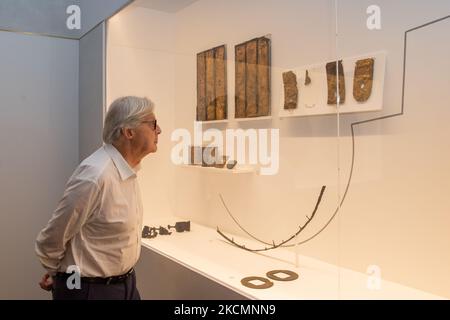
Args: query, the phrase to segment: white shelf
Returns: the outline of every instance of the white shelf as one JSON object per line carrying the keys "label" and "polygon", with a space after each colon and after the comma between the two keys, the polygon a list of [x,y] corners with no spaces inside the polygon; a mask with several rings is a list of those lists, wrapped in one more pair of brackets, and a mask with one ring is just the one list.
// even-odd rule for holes
{"label": "white shelf", "polygon": [[231,169],[227,169],[225,164],[225,168],[205,167],[198,165],[178,165],[178,167],[194,169],[195,170],[199,170],[207,172],[219,173],[226,174],[243,174],[254,173],[256,172],[255,168],[251,167],[239,167]]}
{"label": "white shelf", "polygon": [[[258,254],[248,252],[233,246],[223,240],[214,228],[205,227],[191,221],[191,232],[175,233],[169,236],[158,236],[152,239],[142,239],[143,246],[165,257],[250,299],[261,299],[265,300],[280,299],[422,299],[444,299],[435,295],[382,279],[380,290],[371,290],[367,287],[368,275],[302,255],[298,257],[299,265],[295,266],[295,252],[282,248],[268,251]],[[253,275],[264,276],[268,270],[283,269],[291,270],[300,275],[298,280],[287,282],[275,281],[271,288],[263,290],[258,290],[245,287],[239,282],[242,278]],[[185,221],[186,218],[169,217],[165,218],[144,220],[144,225],[163,225],[172,224],[176,221]],[[261,243],[234,235],[234,240],[251,248],[261,248]],[[341,286],[338,285],[340,279]]]}
{"label": "white shelf", "polygon": [[254,121],[271,120],[272,118],[272,116],[260,116],[262,117],[258,117],[242,118],[235,118],[233,119],[237,122],[245,122]]}
{"label": "white shelf", "polygon": [[[326,115],[324,116],[331,116],[339,114],[336,110],[334,113],[318,114],[319,113],[313,114],[307,114],[296,111],[297,112],[286,112],[280,113],[278,117],[281,119],[289,118],[310,117],[314,117]],[[362,113],[367,113],[376,112],[380,110],[362,110],[364,111],[360,111],[342,112],[340,114],[341,116],[349,114]],[[283,108],[283,107],[284,106],[280,107]]]}
{"label": "white shelf", "polygon": [[219,120],[201,121],[195,121],[196,123],[200,123],[203,125],[213,124],[217,124],[228,123],[233,121],[240,122],[248,122],[259,121],[270,120],[274,117],[270,116],[262,116],[260,117],[238,118],[228,119]]}
{"label": "white shelf", "polygon": [[217,120],[201,121],[196,121],[197,123],[201,123],[202,125],[213,124],[224,123],[228,123],[229,121],[228,119],[225,119],[221,120]]}

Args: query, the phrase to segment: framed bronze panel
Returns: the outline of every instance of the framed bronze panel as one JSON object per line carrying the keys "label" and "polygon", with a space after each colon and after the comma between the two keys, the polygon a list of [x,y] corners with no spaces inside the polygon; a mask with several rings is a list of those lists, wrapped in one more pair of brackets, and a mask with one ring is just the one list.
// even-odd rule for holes
{"label": "framed bronze panel", "polygon": [[251,117],[266,116],[270,115],[270,99],[271,101],[270,78],[271,55],[270,46],[270,39],[265,37],[259,37],[235,46],[235,118],[246,118]]}
{"label": "framed bronze panel", "polygon": [[197,108],[196,117],[197,121],[206,121],[227,119],[227,84],[226,61],[226,49],[224,45],[198,53],[197,56]]}

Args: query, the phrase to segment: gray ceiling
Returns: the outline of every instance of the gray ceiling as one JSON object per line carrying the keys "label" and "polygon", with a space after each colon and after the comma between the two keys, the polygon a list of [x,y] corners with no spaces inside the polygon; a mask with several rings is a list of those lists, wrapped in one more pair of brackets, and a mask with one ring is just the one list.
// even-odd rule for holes
{"label": "gray ceiling", "polygon": [[[81,37],[102,21],[108,18],[130,2],[132,0],[0,0],[0,30],[7,31],[22,32],[69,38],[78,39]],[[79,5],[81,13],[81,30],[69,30],[66,25],[66,21],[69,16],[66,12],[67,7],[74,4]]]}

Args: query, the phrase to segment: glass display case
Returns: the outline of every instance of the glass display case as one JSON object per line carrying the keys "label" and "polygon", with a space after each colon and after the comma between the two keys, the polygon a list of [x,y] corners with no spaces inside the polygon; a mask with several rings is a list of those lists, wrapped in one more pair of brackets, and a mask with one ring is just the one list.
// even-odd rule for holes
{"label": "glass display case", "polygon": [[[450,111],[450,43],[445,39],[450,30],[450,6],[446,1],[330,0],[279,1],[199,0],[173,8],[143,5],[145,1],[130,5],[107,21],[107,104],[122,95],[146,96],[155,102],[157,119],[162,129],[157,153],[144,160],[139,176],[147,225],[166,225],[182,220],[191,220],[191,231],[143,239],[143,247],[246,298],[257,299],[427,299],[450,298],[450,202],[445,195],[450,191],[450,128],[447,124]],[[221,154],[238,162],[234,168],[193,165],[186,161],[188,149],[192,146],[217,146]],[[269,279],[267,272],[275,270],[291,271],[299,276],[291,281]],[[266,288],[262,279],[253,281],[253,288],[241,280],[252,276],[266,279],[273,284]],[[148,266],[148,272],[158,273],[155,266]]]}

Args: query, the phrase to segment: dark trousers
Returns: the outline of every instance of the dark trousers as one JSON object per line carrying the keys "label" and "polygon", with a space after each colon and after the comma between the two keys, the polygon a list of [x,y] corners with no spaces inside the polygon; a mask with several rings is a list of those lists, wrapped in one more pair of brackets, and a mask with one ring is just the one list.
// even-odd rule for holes
{"label": "dark trousers", "polygon": [[69,289],[66,283],[67,279],[59,277],[55,277],[53,280],[53,292],[52,290],[53,300],[140,300],[140,295],[136,286],[136,277],[134,272],[122,282],[110,284],[98,283],[92,283],[81,281],[81,289]]}

